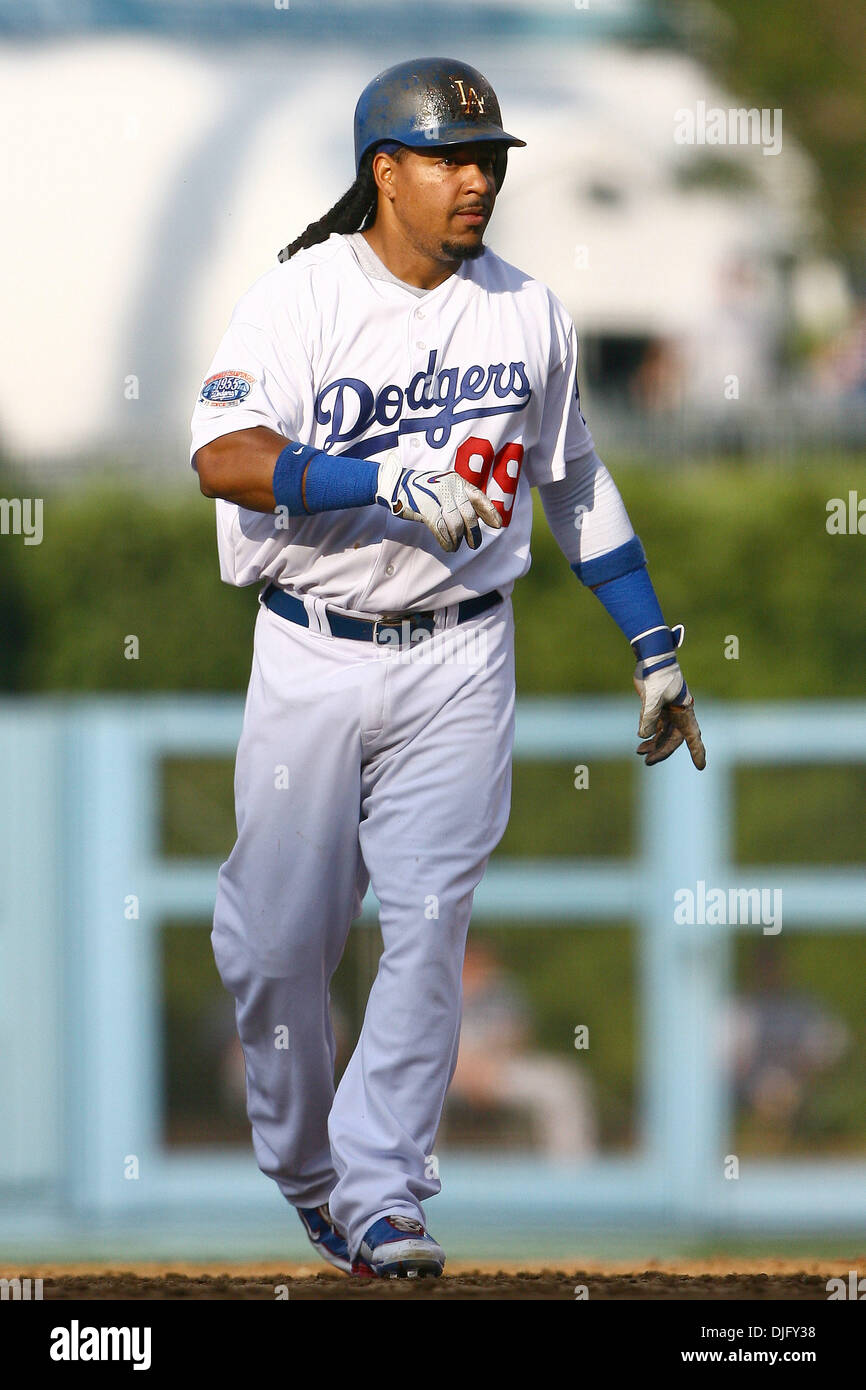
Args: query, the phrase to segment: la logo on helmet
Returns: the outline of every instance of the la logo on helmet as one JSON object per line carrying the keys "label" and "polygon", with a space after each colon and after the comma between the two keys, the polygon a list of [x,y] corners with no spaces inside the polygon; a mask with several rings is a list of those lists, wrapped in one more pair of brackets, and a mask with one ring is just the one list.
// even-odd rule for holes
{"label": "la logo on helmet", "polygon": [[470,86],[468,96],[465,90],[463,79],[453,78],[452,80],[459,90],[460,94],[460,101],[465,115],[483,115],[485,102],[484,98],[478,95],[474,87]]}

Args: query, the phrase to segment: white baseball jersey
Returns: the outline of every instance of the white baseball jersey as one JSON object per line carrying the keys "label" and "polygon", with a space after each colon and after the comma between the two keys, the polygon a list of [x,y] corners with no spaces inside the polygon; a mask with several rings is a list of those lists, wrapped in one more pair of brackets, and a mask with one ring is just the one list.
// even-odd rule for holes
{"label": "white baseball jersey", "polygon": [[191,459],[199,448],[228,432],[260,426],[337,456],[344,454],[379,462],[394,448],[407,468],[455,469],[486,492],[504,518],[499,532],[482,525],[483,544],[474,552],[464,543],[451,555],[442,551],[427,528],[375,505],[296,517],[251,511],[224,500],[216,501],[221,576],[239,587],[268,579],[301,595],[312,594],[342,609],[361,614],[436,608],[497,588],[506,596],[530,564],[531,487],[564,478],[568,462],[581,458],[594,447],[576,395],[577,339],[569,314],[548,288],[487,250],[423,296],[392,278],[370,276],[346,235],[336,234],[264,274],[240,300],[206,377],[192,419]]}

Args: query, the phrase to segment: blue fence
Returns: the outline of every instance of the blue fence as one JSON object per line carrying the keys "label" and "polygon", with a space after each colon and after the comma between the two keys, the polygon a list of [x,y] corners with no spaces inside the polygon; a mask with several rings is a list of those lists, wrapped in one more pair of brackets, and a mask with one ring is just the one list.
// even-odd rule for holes
{"label": "blue fence", "polygon": [[[251,1151],[168,1151],[163,1144],[157,931],[163,919],[205,921],[212,911],[217,862],[164,859],[158,845],[160,763],[165,757],[232,756],[239,736],[242,706],[234,697],[6,701],[0,704],[0,940],[0,1019],[4,1058],[0,1084],[0,1241],[74,1217],[81,1232],[117,1218],[129,1223],[223,1209],[271,1215],[276,1189],[258,1173]],[[737,765],[866,761],[866,703],[834,704],[702,705],[701,717],[710,763],[699,776],[684,753],[637,778],[639,843],[634,859],[496,860],[477,892],[474,922],[636,923],[640,967],[641,1143],[630,1157],[600,1157],[576,1167],[513,1155],[448,1155],[436,1215],[457,1223],[494,1223],[506,1214],[558,1213],[558,1223],[638,1223],[699,1232],[847,1228],[866,1219],[865,1160],[747,1161],[731,1179],[729,1091],[718,1056],[717,1021],[730,990],[731,926],[676,921],[675,892],[704,883],[726,891],[762,888],[782,893],[783,933],[866,928],[866,867],[736,867],[732,862],[732,778]],[[633,757],[633,700],[521,701],[514,758],[593,764],[593,760]],[[139,1180],[129,1181],[129,1157],[136,1158]]]}

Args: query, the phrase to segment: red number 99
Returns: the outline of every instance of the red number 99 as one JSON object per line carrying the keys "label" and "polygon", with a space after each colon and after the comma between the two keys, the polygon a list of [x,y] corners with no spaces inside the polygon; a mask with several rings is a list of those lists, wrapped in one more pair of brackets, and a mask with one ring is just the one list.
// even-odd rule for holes
{"label": "red number 99", "polygon": [[472,436],[458,448],[455,458],[454,469],[465,479],[486,492],[490,480],[495,484],[495,490],[502,496],[490,495],[490,500],[502,518],[503,529],[510,524],[524,453],[523,444],[509,443],[503,446],[496,455],[489,440]]}

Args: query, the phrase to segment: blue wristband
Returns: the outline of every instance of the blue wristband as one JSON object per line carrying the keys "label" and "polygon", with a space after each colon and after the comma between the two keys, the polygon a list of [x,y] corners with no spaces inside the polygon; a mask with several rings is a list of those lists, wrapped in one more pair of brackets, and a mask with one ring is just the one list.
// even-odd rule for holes
{"label": "blue wristband", "polygon": [[577,561],[570,566],[580,581],[588,587],[594,587],[621,577],[646,566],[646,556],[639,536],[633,535],[630,540],[613,550],[585,562]]}
{"label": "blue wristband", "polygon": [[375,502],[378,479],[378,467],[376,463],[347,456],[332,456],[314,447],[290,442],[282,451],[276,461],[273,478],[273,490],[276,505],[284,507],[292,517],[369,505]]}
{"label": "blue wristband", "polygon": [[586,562],[576,562],[570,566],[581,582],[591,588],[632,645],[638,661],[657,656],[664,658],[651,669],[660,669],[675,662],[675,642],[666,624],[646,566],[646,556],[639,538],[634,535],[630,540],[614,550]]}

